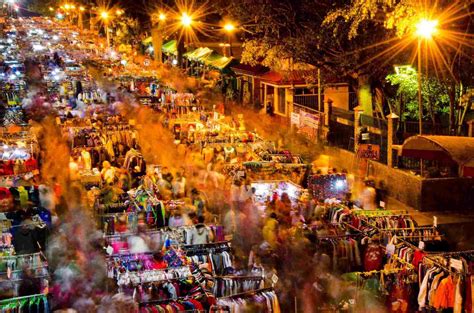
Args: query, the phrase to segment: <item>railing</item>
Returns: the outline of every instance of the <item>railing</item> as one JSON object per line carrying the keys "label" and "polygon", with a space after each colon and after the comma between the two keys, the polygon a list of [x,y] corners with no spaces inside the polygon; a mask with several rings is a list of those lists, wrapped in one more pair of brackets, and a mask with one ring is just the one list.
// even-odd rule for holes
{"label": "railing", "polygon": [[[293,102],[296,103],[301,106],[312,109],[317,110],[319,109],[318,104],[318,95],[312,94],[309,94],[305,95],[294,95],[293,98]],[[321,95],[321,107],[323,107],[324,99],[324,95]]]}
{"label": "railing", "polygon": [[354,120],[354,112],[352,111],[342,109],[337,107],[333,107],[332,110],[331,119],[336,120],[338,119],[336,118],[340,118],[353,122]]}
{"label": "railing", "polygon": [[[433,125],[433,123],[429,121],[424,121],[422,126],[423,132],[423,134],[436,135],[449,135],[449,127],[445,127],[440,123],[435,123],[435,125]],[[417,121],[404,121],[406,122],[402,122],[402,130],[404,133],[413,134],[418,134],[419,132],[419,122]]]}
{"label": "railing", "polygon": [[387,120],[371,116],[363,114],[361,114],[361,118],[360,123],[361,126],[368,126],[381,129],[382,130],[387,130]]}
{"label": "railing", "polygon": [[300,113],[301,111],[314,114],[316,115],[320,115],[321,120],[324,116],[324,113],[317,110],[304,105],[299,104],[301,103],[294,102],[293,105],[293,112],[296,113]]}

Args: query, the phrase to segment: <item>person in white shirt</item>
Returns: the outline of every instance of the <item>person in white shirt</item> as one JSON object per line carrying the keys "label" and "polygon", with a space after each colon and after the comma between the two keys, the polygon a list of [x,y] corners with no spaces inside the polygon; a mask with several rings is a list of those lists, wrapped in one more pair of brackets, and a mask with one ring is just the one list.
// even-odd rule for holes
{"label": "person in white shirt", "polygon": [[204,223],[204,219],[203,215],[198,217],[198,222],[194,227],[194,228],[187,233],[187,236],[186,243],[191,245],[206,244],[211,242],[213,238],[212,237],[212,233],[210,229]]}

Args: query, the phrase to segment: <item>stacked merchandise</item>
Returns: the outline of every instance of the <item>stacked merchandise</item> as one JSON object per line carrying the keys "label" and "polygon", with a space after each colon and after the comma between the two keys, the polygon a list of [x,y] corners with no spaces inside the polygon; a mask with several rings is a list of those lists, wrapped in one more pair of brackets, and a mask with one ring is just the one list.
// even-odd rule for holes
{"label": "stacked merchandise", "polygon": [[110,278],[115,278],[121,291],[132,296],[139,304],[141,308],[140,312],[148,312],[147,310],[152,308],[157,309],[170,307],[175,308],[180,312],[184,310],[199,311],[209,307],[213,302],[206,293],[194,277],[190,265],[188,265],[185,257],[177,250],[170,248],[163,253],[147,254],[121,255],[116,255],[109,259],[108,267]]}
{"label": "stacked merchandise", "polygon": [[18,177],[30,179],[35,175],[38,174],[38,164],[36,158],[37,152],[37,142],[36,137],[32,135],[27,131],[22,131],[14,133],[8,133],[6,132],[2,133],[0,140],[3,144],[0,150],[0,175],[3,176]]}
{"label": "stacked merchandise", "polygon": [[215,307],[211,308],[210,312],[220,313],[221,312],[228,312],[233,313],[250,311],[255,312],[255,311],[262,312],[271,312],[280,313],[280,308],[278,298],[273,288],[265,288],[237,294],[226,297],[219,298]]}
{"label": "stacked merchandise", "polygon": [[89,170],[102,164],[102,162],[116,160],[126,158],[126,156],[137,144],[137,132],[128,125],[117,125],[100,128],[89,126],[76,126],[72,127],[68,126],[63,129],[70,142],[73,150],[72,156],[77,159],[82,169]]}
{"label": "stacked merchandise", "polygon": [[320,175],[316,174],[309,177],[308,180],[308,188],[312,194],[313,198],[318,199],[344,199],[348,191],[348,187],[346,178],[345,174],[336,174]]}
{"label": "stacked merchandise", "polygon": [[[153,248],[160,250],[165,246],[178,246],[186,244],[190,233],[194,232],[195,226],[183,226],[179,227],[169,228],[166,227],[154,230],[141,231],[143,235],[148,237],[153,244]],[[106,235],[105,237],[106,241],[106,245],[112,248],[113,254],[117,254],[120,251],[127,253],[130,246],[129,242],[133,236],[137,236],[137,230],[135,221],[129,221],[130,229],[132,231],[126,233]],[[207,227],[212,234],[209,237],[218,242],[222,241],[224,236],[223,235],[222,226],[211,225]]]}

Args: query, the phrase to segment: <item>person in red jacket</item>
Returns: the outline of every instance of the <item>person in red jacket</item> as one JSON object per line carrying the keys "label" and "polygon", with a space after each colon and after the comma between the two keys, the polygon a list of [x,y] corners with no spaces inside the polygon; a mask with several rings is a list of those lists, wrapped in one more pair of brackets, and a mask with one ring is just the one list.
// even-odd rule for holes
{"label": "person in red jacket", "polygon": [[152,265],[153,270],[164,269],[168,267],[167,263],[165,262],[163,258],[163,254],[161,252],[157,252],[153,254],[153,258]]}

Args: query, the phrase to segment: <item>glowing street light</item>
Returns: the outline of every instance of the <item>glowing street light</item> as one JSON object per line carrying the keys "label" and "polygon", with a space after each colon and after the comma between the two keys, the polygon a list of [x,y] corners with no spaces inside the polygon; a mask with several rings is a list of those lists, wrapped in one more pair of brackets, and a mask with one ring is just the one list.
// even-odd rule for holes
{"label": "glowing street light", "polygon": [[159,21],[163,22],[164,21],[165,21],[167,17],[165,13],[161,12],[160,12],[158,16]]}
{"label": "glowing street light", "polygon": [[100,18],[104,21],[106,36],[107,43],[107,47],[110,48],[110,42],[109,25],[109,18],[110,16],[108,12],[106,11],[101,11],[100,16]]}
{"label": "glowing street light", "polygon": [[190,16],[186,13],[182,13],[181,20],[181,24],[185,27],[190,27],[193,21],[192,22],[192,17]]}
{"label": "glowing street light", "polygon": [[417,56],[418,66],[417,76],[418,82],[418,93],[419,115],[419,133],[421,136],[423,132],[422,128],[423,122],[422,123],[423,115],[423,111],[422,88],[422,79],[421,74],[422,70],[421,49],[422,39],[427,41],[432,39],[433,35],[437,33],[438,20],[430,20],[423,18],[416,24],[415,34],[418,38]]}
{"label": "glowing street light", "polygon": [[226,23],[224,26],[224,30],[229,33],[233,32],[234,31],[236,27],[235,28],[234,24],[230,23]]}
{"label": "glowing street light", "polygon": [[416,35],[420,38],[427,39],[431,39],[433,35],[437,33],[438,29],[437,28],[438,24],[438,20],[433,20],[421,19],[417,25],[416,26]]}
{"label": "glowing street light", "polygon": [[82,13],[83,12],[85,11],[85,7],[81,6],[80,5],[79,9]]}
{"label": "glowing street light", "polygon": [[100,14],[101,19],[104,19],[102,20],[107,21],[109,17],[109,13],[106,11],[102,11]]}
{"label": "glowing street light", "polygon": [[233,56],[232,45],[232,33],[235,31],[236,27],[233,23],[229,22],[228,22],[224,25],[223,29],[227,32],[228,36],[228,38],[229,44],[228,42],[229,49],[229,53],[231,57]]}
{"label": "glowing street light", "polygon": [[116,11],[116,15],[119,16],[123,15],[124,13],[124,11],[120,9],[117,9]]}

